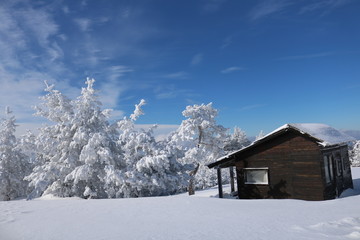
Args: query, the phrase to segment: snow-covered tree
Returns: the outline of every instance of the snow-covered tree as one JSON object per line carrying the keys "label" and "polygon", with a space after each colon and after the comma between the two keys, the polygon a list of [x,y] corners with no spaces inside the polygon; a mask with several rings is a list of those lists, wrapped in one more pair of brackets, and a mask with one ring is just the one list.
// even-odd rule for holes
{"label": "snow-covered tree", "polygon": [[49,126],[42,128],[36,142],[39,152],[37,156],[37,161],[39,164],[27,178],[34,189],[30,197],[40,196],[42,194],[53,194],[59,196],[76,196],[88,198],[93,197],[102,198],[107,197],[107,188],[110,184],[106,178],[107,174],[106,171],[110,168],[116,168],[120,165],[118,157],[119,151],[113,138],[115,130],[108,123],[109,110],[102,111],[100,102],[93,87],[94,79],[87,79],[86,83],[87,87],[82,89],[81,95],[77,99],[72,101],[64,96],[58,91],[53,89],[53,86],[47,86],[46,90],[48,94],[42,98],[43,104],[37,108],[37,114],[55,122],[55,125]]}
{"label": "snow-covered tree", "polygon": [[142,107],[146,102],[142,100],[135,107],[134,113],[128,118],[126,117],[122,120],[118,122],[120,132],[118,144],[123,150],[123,157],[126,164],[126,168],[113,175],[120,187],[115,195],[125,197],[132,197],[155,196],[172,194],[178,191],[184,183],[185,175],[181,165],[176,160],[163,146],[156,142],[153,134],[153,130],[156,126],[151,127],[147,130],[139,129],[135,129],[135,122],[143,113]]}
{"label": "snow-covered tree", "polygon": [[101,111],[101,103],[98,99],[96,92],[93,87],[95,79],[87,79],[86,83],[87,87],[82,89],[81,95],[74,103],[75,111],[74,118],[71,123],[71,129],[73,133],[72,140],[70,144],[70,149],[73,149],[78,155],[78,159],[77,166],[65,177],[65,184],[72,185],[72,193],[77,196],[103,198],[107,197],[107,187],[106,182],[109,184],[106,178],[107,176],[106,172],[109,167],[119,168],[120,164],[119,151],[113,138],[115,129],[107,122],[110,115],[110,110]]}
{"label": "snow-covered tree", "polygon": [[178,129],[170,136],[168,144],[177,155],[177,157],[182,164],[193,164],[194,168],[199,162],[200,166],[195,177],[195,182],[196,188],[201,189],[218,184],[217,183],[217,177],[215,172],[209,169],[206,165],[214,161],[225,154],[224,148],[227,136],[227,129],[220,125],[218,125],[215,119],[219,111],[213,108],[212,103],[199,105],[187,106],[182,115],[188,119],[183,120]]}
{"label": "snow-covered tree", "polygon": [[234,130],[232,134],[230,135],[229,136],[224,148],[226,152],[230,152],[242,149],[244,147],[248,146],[250,143],[249,139],[247,137],[245,132],[243,131],[238,127],[234,127]]}
{"label": "snow-covered tree", "polygon": [[240,148],[248,144],[245,133],[237,127],[231,137],[227,133],[227,129],[216,123],[217,110],[212,107],[212,103],[199,105],[189,106],[182,113],[187,118],[183,121],[178,129],[165,141],[159,142],[155,140],[153,131],[156,125],[146,130],[135,128],[135,122],[143,113],[142,107],[146,104],[143,99],[135,107],[134,113],[114,124],[110,125],[108,121],[110,110],[101,110],[101,104],[93,87],[95,81],[87,78],[86,87],[82,89],[81,94],[77,99],[71,100],[62,94],[52,86],[47,85],[45,90],[47,94],[41,98],[42,102],[36,109],[36,114],[53,122],[53,125],[44,126],[35,140],[35,146],[29,146],[33,135],[24,136],[22,143],[38,151],[30,156],[37,156],[33,161],[36,165],[31,173],[26,178],[32,191],[28,198],[38,197],[44,194],[53,194],[57,196],[76,196],[86,198],[136,197],[165,195],[172,194],[185,189],[190,176],[190,172],[197,166],[196,170],[195,181],[197,188],[204,188],[215,185],[218,181],[215,172],[207,168],[206,164],[213,162],[231,149]]}
{"label": "snow-covered tree", "polygon": [[29,163],[33,166],[36,165],[36,161],[37,147],[35,143],[36,141],[36,137],[29,129],[26,133],[26,134],[21,135],[19,139],[18,140],[18,147],[28,158]]}
{"label": "snow-covered tree", "polygon": [[56,124],[42,128],[39,135],[36,139],[36,146],[39,150],[36,161],[37,165],[31,174],[27,177],[33,190],[30,197],[35,197],[45,194],[53,194],[59,196],[75,196],[91,198],[135,197],[163,195],[176,193],[181,187],[186,178],[181,164],[162,145],[155,141],[153,130],[155,126],[145,130],[139,130],[135,128],[135,121],[143,114],[142,107],[145,103],[144,99],[136,106],[134,113],[115,124],[111,125],[108,122],[109,110],[101,111],[101,104],[93,87],[94,79],[86,79],[87,87],[82,89],[81,95],[75,100],[71,101],[51,86],[47,86],[46,90],[48,94],[42,98],[43,102],[37,109],[37,114],[54,122]]}
{"label": "snow-covered tree", "polygon": [[1,125],[0,136],[0,200],[11,200],[16,198],[25,196],[27,188],[27,182],[22,179],[29,173],[30,169],[30,164],[26,155],[22,153],[19,147],[17,147],[17,141],[15,136],[16,126],[16,119],[11,113],[11,112],[7,106],[6,111],[6,118],[2,121]]}
{"label": "snow-covered tree", "polygon": [[265,135],[263,131],[262,129],[256,137],[255,140],[256,141],[264,137]]}
{"label": "snow-covered tree", "polygon": [[45,81],[46,85],[45,91],[48,93],[39,99],[43,100],[40,105],[35,107],[36,112],[35,115],[43,117],[54,123],[54,125],[46,126],[40,129],[40,131],[35,141],[36,147],[38,150],[36,157],[36,165],[30,175],[24,178],[29,181],[29,186],[32,190],[32,191],[28,198],[38,197],[42,195],[45,190],[49,188],[54,182],[63,183],[66,176],[76,165],[76,154],[73,153],[69,147],[71,140],[71,121],[74,117],[74,110],[70,99],[65,96],[59,91],[54,89],[54,85],[48,85]]}
{"label": "snow-covered tree", "polygon": [[360,140],[357,140],[352,147],[351,151],[350,149],[350,155],[349,153],[350,157],[351,165],[354,167],[360,167]]}

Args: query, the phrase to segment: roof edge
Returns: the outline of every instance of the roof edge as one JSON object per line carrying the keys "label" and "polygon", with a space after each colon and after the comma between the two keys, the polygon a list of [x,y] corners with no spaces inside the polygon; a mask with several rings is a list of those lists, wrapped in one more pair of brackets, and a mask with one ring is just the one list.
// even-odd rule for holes
{"label": "roof edge", "polygon": [[[213,168],[217,166],[222,165],[226,163],[230,164],[231,161],[233,156],[239,153],[253,148],[278,136],[284,133],[292,130],[304,135],[309,138],[314,140],[317,144],[323,147],[332,147],[337,146],[342,144],[327,144],[325,141],[313,136],[309,133],[305,132],[291,124],[285,124],[271,132],[263,137],[253,142],[249,145],[239,150],[234,151],[224,156],[219,158],[214,162],[206,165],[210,168]],[[341,143],[344,144],[346,143]]]}

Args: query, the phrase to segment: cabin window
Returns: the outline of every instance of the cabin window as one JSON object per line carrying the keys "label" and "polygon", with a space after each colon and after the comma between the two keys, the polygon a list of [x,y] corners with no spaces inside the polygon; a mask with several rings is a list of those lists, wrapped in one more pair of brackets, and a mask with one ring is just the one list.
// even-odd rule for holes
{"label": "cabin window", "polygon": [[246,184],[268,184],[268,168],[244,168],[245,185]]}

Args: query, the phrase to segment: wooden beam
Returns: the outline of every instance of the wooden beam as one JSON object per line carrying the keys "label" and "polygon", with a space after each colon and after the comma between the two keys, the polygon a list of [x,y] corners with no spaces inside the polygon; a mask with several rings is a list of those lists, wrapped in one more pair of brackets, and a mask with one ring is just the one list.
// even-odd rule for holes
{"label": "wooden beam", "polygon": [[218,185],[219,197],[219,198],[223,198],[223,190],[222,185],[221,172],[221,168],[217,168]]}
{"label": "wooden beam", "polygon": [[230,171],[230,179],[231,189],[231,193],[235,192],[234,177],[234,173],[232,165],[229,169]]}

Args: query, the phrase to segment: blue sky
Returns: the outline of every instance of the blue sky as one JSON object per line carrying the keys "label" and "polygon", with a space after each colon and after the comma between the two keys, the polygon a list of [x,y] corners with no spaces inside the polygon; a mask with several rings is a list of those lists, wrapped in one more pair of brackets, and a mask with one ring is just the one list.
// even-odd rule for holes
{"label": "blue sky", "polygon": [[181,113],[187,105],[213,102],[214,107],[219,110],[218,122],[228,128],[239,126],[251,137],[260,131],[269,132],[285,123],[310,122],[326,123],[336,128],[360,130],[360,65],[360,0],[214,0],[94,1],[48,1],[2,0],[0,6],[0,108],[10,105],[21,127],[33,128],[43,120],[31,117],[34,111],[30,108],[38,103],[46,80],[52,83],[66,95],[73,97],[78,95],[86,77],[95,77],[104,107],[114,109],[114,116],[118,118],[131,114],[135,104],[143,97],[148,103],[144,109],[146,114],[137,123],[144,124],[177,125],[183,120]]}

